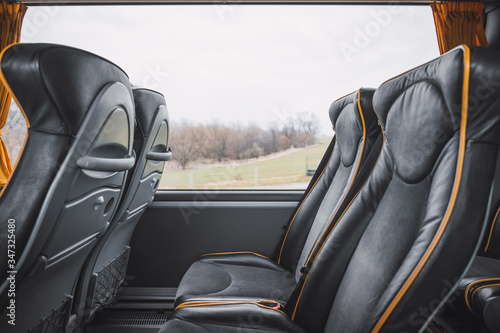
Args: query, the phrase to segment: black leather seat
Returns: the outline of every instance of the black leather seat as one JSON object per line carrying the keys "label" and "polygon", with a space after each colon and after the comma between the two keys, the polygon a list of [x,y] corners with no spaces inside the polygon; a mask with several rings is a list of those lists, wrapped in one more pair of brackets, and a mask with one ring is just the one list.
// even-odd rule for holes
{"label": "black leather seat", "polygon": [[362,89],[334,102],[330,109],[330,117],[336,134],[316,172],[302,201],[296,210],[288,226],[275,258],[270,259],[255,253],[247,252],[221,253],[204,255],[190,267],[184,276],[177,291],[176,305],[191,301],[209,298],[213,299],[264,298],[276,300],[285,303],[293,290],[300,275],[300,270],[318,241],[335,223],[335,215],[352,197],[356,189],[353,185],[361,168],[373,146],[380,132],[372,106],[373,89]]}
{"label": "black leather seat", "polygon": [[188,304],[174,312],[174,319],[166,323],[160,332],[238,332],[248,327],[250,332],[417,332],[429,319],[427,314],[436,310],[450,294],[450,284],[459,279],[474,256],[484,223],[500,138],[500,95],[476,96],[487,78],[497,83],[500,79],[500,52],[482,48],[461,46],[430,62],[382,84],[374,95],[374,107],[385,134],[385,142],[373,172],[340,219],[295,290],[296,301],[290,300],[284,309],[272,309],[273,304],[264,302],[249,304]]}
{"label": "black leather seat", "polygon": [[[0,60],[2,82],[11,92],[22,109],[29,125],[27,140],[20,160],[0,198],[0,227],[6,231],[8,219],[15,221],[15,267],[11,267],[5,255],[0,260],[2,279],[1,291],[2,319],[12,312],[5,306],[15,300],[16,326],[10,325],[7,320],[0,320],[0,332],[59,331],[66,325],[78,276],[88,255],[111,221],[121,197],[128,170],[133,166],[132,148],[133,130],[133,98],[128,77],[119,67],[100,57],[84,51],[64,46],[45,44],[19,44],[8,47]],[[12,285],[5,274],[15,269],[15,299],[7,294]],[[1,231],[0,236],[0,250],[7,254],[7,232]]]}
{"label": "black leather seat", "polygon": [[133,89],[136,122],[134,140],[134,151],[137,159],[134,167],[129,173],[126,189],[116,215],[109,229],[99,242],[86,264],[79,292],[79,309],[75,311],[84,319],[90,317],[100,308],[114,301],[118,288],[125,278],[130,248],[130,240],[134,230],[141,216],[152,201],[160,183],[165,162],[171,159],[172,153],[168,147],[169,129],[170,129],[169,116],[164,96],[156,91],[137,87]]}
{"label": "black leather seat", "polygon": [[460,282],[457,289],[457,295],[451,301],[449,306],[464,318],[467,318],[474,321],[476,317],[486,327],[489,332],[500,332],[500,298],[500,207],[498,206],[500,201],[500,182],[498,178],[500,174],[498,167],[495,176],[494,187],[490,201],[492,206],[491,212],[488,220],[491,222],[486,231],[485,238],[478,255],[472,263],[465,276]]}

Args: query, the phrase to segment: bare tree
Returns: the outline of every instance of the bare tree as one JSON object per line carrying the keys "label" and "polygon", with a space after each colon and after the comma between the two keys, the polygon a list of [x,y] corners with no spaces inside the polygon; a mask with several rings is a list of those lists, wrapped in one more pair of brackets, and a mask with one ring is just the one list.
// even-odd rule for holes
{"label": "bare tree", "polygon": [[190,161],[198,159],[200,143],[203,138],[203,126],[189,124],[187,121],[182,121],[181,123],[175,123],[170,127],[172,128],[170,136],[170,145],[174,153],[173,156],[174,160],[178,161],[182,169],[186,168]]}
{"label": "bare tree", "polygon": [[295,116],[289,118],[286,123],[281,125],[276,121],[270,123],[266,131],[254,124],[243,126],[236,123],[228,126],[218,121],[213,121],[205,126],[184,121],[172,124],[172,129],[170,141],[174,154],[174,158],[184,170],[192,160],[205,159],[221,161],[225,159],[235,160],[253,158],[295,147],[304,147],[316,143],[316,136],[319,130],[319,120],[312,112],[303,112]]}
{"label": "bare tree", "polygon": [[268,130],[265,137],[263,137],[264,141],[263,145],[265,153],[268,154],[276,152],[279,150],[279,138],[281,134],[282,130],[279,126],[278,122],[275,120],[268,125]]}
{"label": "bare tree", "polygon": [[316,143],[316,137],[320,126],[318,117],[314,113],[306,111],[299,113],[298,117],[300,120],[300,132],[305,134],[304,139],[304,145],[306,146],[311,145]]}
{"label": "bare tree", "polygon": [[289,138],[293,146],[297,147],[298,146],[296,140],[297,132],[299,131],[298,126],[298,121],[297,121],[295,116],[291,116],[287,118],[287,122],[283,125],[281,133],[285,135],[285,136]]}
{"label": "bare tree", "polygon": [[221,161],[227,157],[227,152],[232,132],[229,128],[220,123],[216,121],[205,127],[207,137],[205,142],[207,143],[205,150],[209,158],[216,159],[217,161]]}
{"label": "bare tree", "polygon": [[280,151],[286,150],[290,148],[291,146],[291,142],[289,138],[283,134],[281,134],[278,141],[278,147]]}

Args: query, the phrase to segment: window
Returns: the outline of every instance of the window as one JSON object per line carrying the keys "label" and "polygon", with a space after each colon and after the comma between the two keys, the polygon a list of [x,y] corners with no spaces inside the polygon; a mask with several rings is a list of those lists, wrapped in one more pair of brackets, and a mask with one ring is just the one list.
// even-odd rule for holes
{"label": "window", "polygon": [[91,51],[115,62],[129,74],[133,84],[157,90],[165,95],[171,118],[171,145],[175,160],[167,163],[160,187],[164,189],[305,189],[333,135],[327,109],[334,100],[362,87],[375,87],[389,78],[439,55],[431,10],[428,6],[410,6],[270,5],[266,6],[216,5],[195,6],[132,6],[30,7],[24,20],[22,42],[49,42],[69,45]]}
{"label": "window", "polygon": [[13,169],[22,151],[27,132],[27,125],[26,120],[24,116],[13,98],[12,98],[10,107],[5,126],[2,130],[2,139],[6,145],[7,151],[9,155]]}

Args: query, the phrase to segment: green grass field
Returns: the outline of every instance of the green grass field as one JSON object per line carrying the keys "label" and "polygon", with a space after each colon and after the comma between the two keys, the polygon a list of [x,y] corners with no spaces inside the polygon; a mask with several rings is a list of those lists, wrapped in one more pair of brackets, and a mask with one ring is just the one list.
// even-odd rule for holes
{"label": "green grass field", "polygon": [[306,156],[309,162],[309,168],[315,169],[323,155],[330,141],[329,137],[323,137],[318,140],[319,144],[275,158],[263,161],[247,163],[236,166],[222,167],[217,167],[199,170],[167,171],[163,176],[161,181],[160,188],[165,189],[190,189],[191,185],[190,174],[192,174],[192,189],[222,189],[240,188],[244,187],[248,188],[255,187],[255,180],[254,176],[255,166],[258,170],[258,187],[264,186],[267,187],[295,183],[307,183],[311,177],[306,177]]}

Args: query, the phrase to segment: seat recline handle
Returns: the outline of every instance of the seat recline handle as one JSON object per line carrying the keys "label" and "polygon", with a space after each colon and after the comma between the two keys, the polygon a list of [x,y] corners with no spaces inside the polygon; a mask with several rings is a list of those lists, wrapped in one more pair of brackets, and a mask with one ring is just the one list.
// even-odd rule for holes
{"label": "seat recline handle", "polygon": [[94,171],[98,171],[117,172],[130,170],[134,166],[135,158],[130,155],[126,155],[121,158],[106,158],[100,157],[84,156],[78,159],[76,165],[81,169]]}
{"label": "seat recline handle", "polygon": [[167,151],[161,152],[150,151],[146,154],[146,158],[149,160],[156,161],[169,161],[172,157],[172,152],[170,148],[170,146]]}

